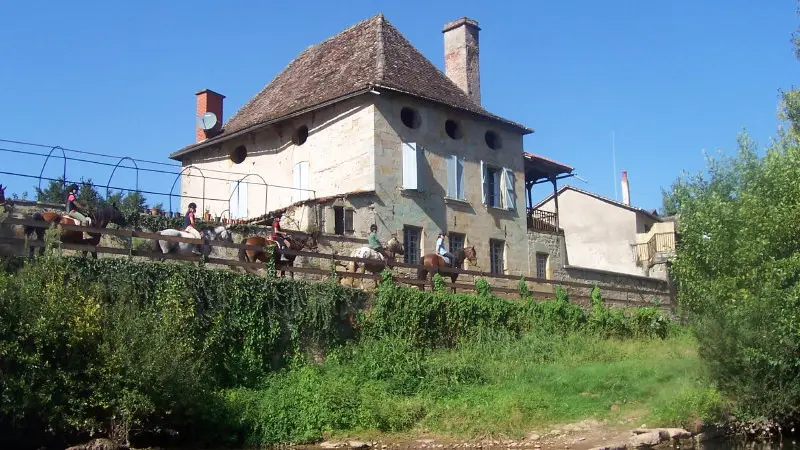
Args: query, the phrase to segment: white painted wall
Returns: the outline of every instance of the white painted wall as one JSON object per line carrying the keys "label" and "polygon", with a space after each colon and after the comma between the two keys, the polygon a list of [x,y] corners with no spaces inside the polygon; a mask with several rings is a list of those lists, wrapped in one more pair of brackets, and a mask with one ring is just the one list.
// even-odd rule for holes
{"label": "white painted wall", "polygon": [[[559,223],[565,234],[567,257],[570,265],[645,276],[644,269],[636,265],[636,257],[633,245],[637,243],[637,227],[645,220],[652,222],[650,218],[636,219],[640,214],[568,188],[559,195]],[[550,199],[539,209],[555,212],[554,200]]]}

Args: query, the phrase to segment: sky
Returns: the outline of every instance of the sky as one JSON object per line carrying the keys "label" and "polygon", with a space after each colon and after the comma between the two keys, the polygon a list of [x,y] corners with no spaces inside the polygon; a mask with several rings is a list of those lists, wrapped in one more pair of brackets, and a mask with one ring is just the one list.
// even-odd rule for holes
{"label": "sky", "polygon": [[[566,0],[557,1],[484,2],[459,0],[380,2],[376,1],[304,2],[227,1],[47,2],[32,0],[4,4],[0,46],[0,139],[116,155],[117,159],[74,154],[69,156],[115,163],[125,156],[176,165],[167,155],[195,140],[195,92],[206,87],[226,95],[224,116],[229,117],[259,91],[301,51],[379,12],[439,68],[443,68],[443,24],[466,15],[480,22],[481,102],[489,111],[536,129],[524,139],[524,149],[571,165],[583,181],[572,177],[567,183],[613,198],[621,198],[619,172],[628,171],[632,205],[652,209],[660,207],[662,191],[684,170],[695,172],[704,168],[703,151],[735,153],[737,134],[746,129],[763,147],[776,132],[779,90],[792,88],[799,65],[789,41],[798,24],[796,0],[678,0],[659,2]],[[6,193],[32,191],[45,158],[0,150],[0,171],[27,174],[27,178],[0,173],[0,183],[10,186]],[[135,170],[120,168],[109,182],[112,167],[68,161],[67,179],[92,178],[96,184],[135,189]],[[139,172],[139,189],[168,193],[175,175]],[[63,160],[50,159],[41,176],[54,178],[61,175]],[[0,141],[0,148],[46,153],[51,149]],[[533,191],[537,199],[549,193],[546,183]],[[176,166],[138,164],[176,173]],[[166,204],[167,196],[148,196]]]}

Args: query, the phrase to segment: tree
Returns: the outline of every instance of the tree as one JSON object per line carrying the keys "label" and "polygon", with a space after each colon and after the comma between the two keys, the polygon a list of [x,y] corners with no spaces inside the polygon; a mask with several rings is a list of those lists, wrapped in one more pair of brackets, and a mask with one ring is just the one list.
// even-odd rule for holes
{"label": "tree", "polygon": [[[786,421],[800,417],[800,318],[800,200],[800,90],[782,92],[780,118],[789,122],[788,130],[779,132],[763,155],[745,132],[740,136],[738,153],[733,157],[707,158],[706,171],[695,175],[682,175],[663,195],[663,210],[680,213],[679,230],[681,240],[672,268],[681,309],[691,318],[700,353],[720,389],[736,402],[737,413],[745,419],[766,418]],[[800,36],[794,34],[793,41],[795,54],[800,60]]]}
{"label": "tree", "polygon": [[[66,204],[69,186],[74,183],[70,182],[65,183],[64,178],[61,177],[55,180],[50,180],[46,189],[35,188],[38,201],[43,202],[61,204]],[[82,178],[78,184],[80,190],[76,199],[90,209],[96,209],[105,205],[105,201],[95,188],[90,177],[87,181]]]}
{"label": "tree", "polygon": [[124,213],[129,215],[136,213],[140,213],[146,205],[146,198],[138,191],[134,191],[124,196],[120,204],[120,210]]}

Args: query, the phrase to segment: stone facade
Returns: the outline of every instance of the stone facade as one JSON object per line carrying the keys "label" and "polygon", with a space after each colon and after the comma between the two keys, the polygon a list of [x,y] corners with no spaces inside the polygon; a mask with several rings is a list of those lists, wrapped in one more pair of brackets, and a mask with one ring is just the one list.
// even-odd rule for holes
{"label": "stone facade", "polygon": [[[465,246],[474,246],[478,256],[478,267],[488,271],[490,267],[490,239],[502,245],[503,270],[507,274],[528,274],[524,188],[522,134],[489,121],[411,97],[381,95],[377,101],[375,120],[376,148],[376,196],[374,214],[379,227],[403,239],[405,227],[416,227],[421,234],[420,249],[421,254],[433,252],[437,234],[442,230],[463,236]],[[512,208],[493,207],[486,204],[483,167],[493,167],[501,171],[506,168],[513,179]],[[417,189],[404,189],[404,172],[403,149],[404,145],[413,145],[418,153]],[[448,167],[454,157],[459,159],[462,187],[452,187],[453,174]],[[419,120],[415,129],[403,122],[403,109],[417,113]],[[493,133],[501,144],[495,149],[489,148],[486,133]],[[455,140],[448,132],[448,120],[457,125],[457,132]],[[507,188],[504,177],[499,177],[501,190]]]}
{"label": "stone facade", "polygon": [[[192,201],[209,210],[213,216],[240,218],[256,217],[305,199],[349,192],[375,190],[374,149],[374,121],[375,109],[370,97],[362,97],[341,102],[228,140],[186,156],[182,161],[185,176],[181,178],[182,210]],[[207,198],[202,206],[202,197]]]}

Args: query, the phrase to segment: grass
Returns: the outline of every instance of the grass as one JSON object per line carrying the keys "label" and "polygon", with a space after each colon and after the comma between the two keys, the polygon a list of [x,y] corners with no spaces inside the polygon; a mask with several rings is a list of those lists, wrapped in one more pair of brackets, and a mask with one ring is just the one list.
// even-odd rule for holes
{"label": "grass", "polygon": [[681,332],[665,340],[608,340],[584,334],[564,336],[532,334],[516,340],[499,337],[462,343],[458,349],[422,353],[400,341],[386,339],[354,345],[334,355],[321,366],[302,366],[277,374],[263,389],[229,391],[228,402],[241,420],[239,424],[251,443],[307,442],[331,435],[385,436],[398,433],[432,434],[462,439],[469,439],[489,435],[520,438],[532,430],[547,431],[551,426],[588,419],[622,420],[635,418],[651,426],[690,426],[698,420],[713,420],[721,414],[722,398],[708,383],[696,351],[696,343],[688,333]]}

